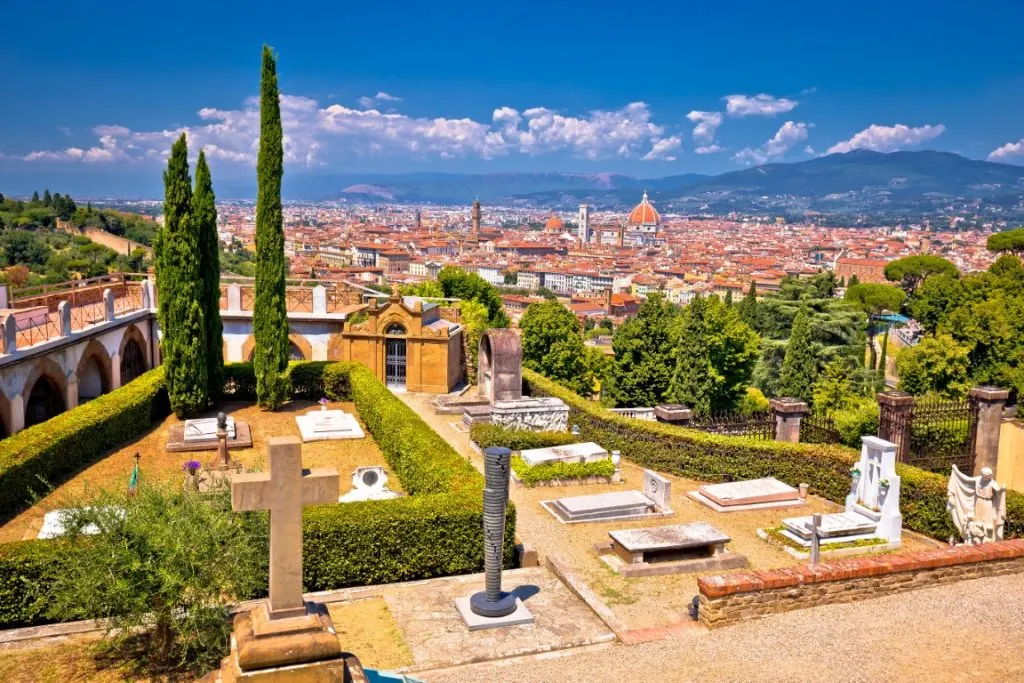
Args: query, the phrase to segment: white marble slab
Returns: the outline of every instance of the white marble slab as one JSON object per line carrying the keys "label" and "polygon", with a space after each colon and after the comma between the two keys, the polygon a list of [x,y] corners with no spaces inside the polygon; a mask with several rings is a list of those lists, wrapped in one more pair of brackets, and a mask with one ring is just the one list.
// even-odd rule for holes
{"label": "white marble slab", "polygon": [[358,439],[365,438],[365,434],[355,417],[340,410],[314,410],[304,415],[300,415],[295,418],[304,442],[325,440]]}
{"label": "white marble slab", "polygon": [[533,466],[555,462],[563,462],[584,463],[607,459],[610,453],[597,444],[592,442],[584,442],[571,445],[522,450],[519,455],[528,465]]}
{"label": "white marble slab", "polygon": [[[53,539],[63,536],[66,532],[66,523],[68,516],[72,511],[72,509],[57,509],[44,514],[43,523],[37,536],[38,539]],[[93,524],[89,524],[82,529],[82,534],[94,535],[99,533],[99,529]]]}
{"label": "white marble slab", "polygon": [[[216,439],[217,433],[217,418],[202,418],[200,419],[189,419],[184,421],[183,440],[186,442],[205,441]],[[226,422],[227,437],[230,441],[236,438],[236,428],[234,418],[228,415]]]}

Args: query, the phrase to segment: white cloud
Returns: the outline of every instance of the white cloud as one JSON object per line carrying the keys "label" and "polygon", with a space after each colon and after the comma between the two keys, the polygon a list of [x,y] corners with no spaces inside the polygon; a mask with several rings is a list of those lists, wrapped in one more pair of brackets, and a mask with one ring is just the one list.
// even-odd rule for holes
{"label": "white cloud", "polygon": [[358,104],[365,109],[369,109],[374,107],[381,102],[401,102],[403,98],[395,96],[383,91],[378,91],[376,95],[371,97],[367,96],[360,97],[357,101]]}
{"label": "white cloud", "polygon": [[366,109],[369,109],[375,106],[375,102],[374,98],[367,96],[363,96],[358,99],[357,102],[360,106]]}
{"label": "white cloud", "polygon": [[69,127],[65,126],[56,126],[57,130],[61,132],[64,135],[69,138],[73,138],[74,136],[73,131]]}
{"label": "white cloud", "polygon": [[382,91],[378,91],[378,92],[375,96],[375,100],[382,101],[400,102],[403,101],[401,97],[394,96]]}
{"label": "white cloud", "polygon": [[762,93],[754,96],[749,96],[740,94],[728,95],[723,98],[726,103],[726,112],[732,116],[747,116],[751,115],[770,116],[791,111],[798,105],[798,101],[785,98],[778,98]]}
{"label": "white cloud", "polygon": [[643,156],[643,160],[655,160],[674,161],[678,158],[672,153],[681,148],[682,142],[680,136],[672,136],[655,141],[651,149],[647,154]]}
{"label": "white cloud", "polygon": [[882,152],[896,151],[904,147],[916,145],[938,137],[945,131],[945,126],[941,124],[916,127],[909,127],[903,124],[897,124],[893,126],[872,125],[858,133],[849,139],[835,144],[827,150],[825,154],[843,153],[858,149],[867,149]]}
{"label": "white cloud", "polygon": [[[464,118],[436,118],[414,117],[373,107],[359,110],[335,103],[322,108],[315,99],[291,95],[280,96],[285,158],[286,163],[311,167],[364,156],[404,155],[413,159],[471,157],[487,159],[515,152],[536,155],[562,151],[588,160],[615,157],[670,160],[681,145],[681,137],[666,133],[664,127],[654,123],[648,105],[636,101],[614,111],[597,110],[578,116],[565,115],[542,106],[520,111],[507,106],[495,109],[490,122]],[[203,147],[210,160],[254,164],[258,150],[259,122],[258,98],[251,97],[238,109],[201,108],[197,124],[152,131],[136,131],[120,125],[104,125],[92,129],[98,140],[93,146],[31,152],[21,158],[27,161],[80,161],[84,162],[164,160],[174,139],[185,132],[193,154]],[[380,92],[375,99],[397,101],[395,97]]]}
{"label": "white cloud", "polygon": [[694,150],[696,154],[701,155],[716,153],[722,151],[722,147],[716,143],[711,145],[698,147]]}
{"label": "white cloud", "polygon": [[988,160],[993,161],[999,161],[1016,156],[1024,156],[1024,137],[1016,142],[1010,142],[1003,145],[991,152],[988,156]]}
{"label": "white cloud", "polygon": [[786,121],[780,128],[773,137],[768,140],[765,144],[757,148],[746,148],[735,154],[732,159],[744,163],[763,164],[767,162],[784,156],[797,143],[807,139],[808,135],[808,128],[813,125],[802,122],[796,123],[792,121]]}
{"label": "white cloud", "polygon": [[696,144],[710,146],[714,143],[716,131],[723,121],[723,115],[719,112],[713,112],[692,110],[687,116],[687,119],[696,124],[693,130],[693,139]]}
{"label": "white cloud", "polygon": [[810,156],[814,156],[816,153],[815,149],[810,145],[807,145],[804,149],[805,154],[809,155]]}

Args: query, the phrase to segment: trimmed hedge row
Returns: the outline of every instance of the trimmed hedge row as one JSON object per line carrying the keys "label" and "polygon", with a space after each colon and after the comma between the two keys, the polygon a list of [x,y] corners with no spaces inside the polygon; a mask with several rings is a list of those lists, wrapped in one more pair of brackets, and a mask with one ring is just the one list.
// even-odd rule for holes
{"label": "trimmed hedge row", "polygon": [[122,387],[42,423],[23,430],[0,441],[0,519],[9,518],[31,504],[30,491],[42,492],[46,485],[59,485],[86,466],[98,460],[109,450],[145,432],[156,421],[164,418],[170,411],[164,384],[163,368],[155,368]]}
{"label": "trimmed hedge row", "polygon": [[501,425],[485,423],[477,423],[471,426],[470,437],[481,449],[498,446],[509,448],[514,451],[569,445],[581,441],[577,436],[567,432],[544,431],[536,432],[527,430],[511,429]]}
{"label": "trimmed hedge row", "polygon": [[[600,443],[605,449],[619,449],[623,456],[645,467],[700,481],[723,481],[727,475],[737,480],[773,476],[793,486],[808,482],[813,493],[838,503],[843,503],[850,487],[849,470],[857,460],[858,452],[847,447],[821,444],[796,444],[717,435],[661,423],[636,420],[613,413],[524,367],[523,378],[531,395],[561,398],[570,408],[569,420],[580,427],[582,438]],[[901,478],[901,510],[905,527],[945,541],[956,532],[946,508],[947,477],[898,464],[897,471]],[[1007,495],[1006,538],[1024,538],[1024,496],[1011,491]]]}

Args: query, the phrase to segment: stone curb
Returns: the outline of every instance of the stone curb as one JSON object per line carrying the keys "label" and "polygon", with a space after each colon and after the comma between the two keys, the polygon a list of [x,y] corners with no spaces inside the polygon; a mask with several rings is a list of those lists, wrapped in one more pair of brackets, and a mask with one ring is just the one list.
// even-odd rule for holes
{"label": "stone curb", "polygon": [[546,556],[545,561],[548,568],[568,587],[570,591],[585,603],[595,614],[615,635],[621,641],[628,630],[626,626],[613,612],[571,568],[567,561],[558,555],[554,554]]}

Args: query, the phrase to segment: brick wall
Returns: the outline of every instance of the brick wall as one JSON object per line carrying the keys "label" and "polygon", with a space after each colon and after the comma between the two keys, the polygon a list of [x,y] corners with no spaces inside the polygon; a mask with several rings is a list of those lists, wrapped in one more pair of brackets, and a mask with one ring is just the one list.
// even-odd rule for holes
{"label": "brick wall", "polygon": [[775,570],[732,573],[698,578],[700,604],[699,619],[706,627],[713,628],[767,615],[824,604],[850,602],[953,581],[1024,571],[1024,540],[1018,539],[977,546],[957,546],[918,552],[852,558],[813,566],[801,565]]}

